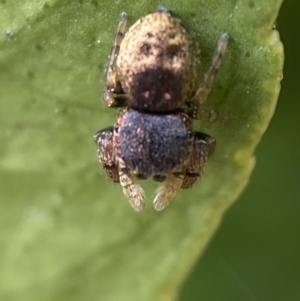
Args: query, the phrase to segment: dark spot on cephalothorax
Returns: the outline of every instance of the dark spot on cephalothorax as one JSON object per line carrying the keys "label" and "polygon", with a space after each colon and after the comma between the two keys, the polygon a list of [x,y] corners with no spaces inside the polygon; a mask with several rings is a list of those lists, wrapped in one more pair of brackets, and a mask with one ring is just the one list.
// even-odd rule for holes
{"label": "dark spot on cephalothorax", "polygon": [[154,36],[153,33],[149,32],[147,34],[148,38],[152,38]]}
{"label": "dark spot on cephalothorax", "polygon": [[146,56],[152,55],[151,54],[151,45],[148,43],[144,43],[141,48],[141,53],[145,55]]}
{"label": "dark spot on cephalothorax", "polygon": [[174,39],[176,36],[176,32],[174,31],[175,32],[171,32],[169,35],[169,39]]}
{"label": "dark spot on cephalothorax", "polygon": [[251,0],[248,2],[248,6],[251,8],[253,8],[255,6],[255,2],[252,0]]}
{"label": "dark spot on cephalothorax", "polygon": [[176,44],[172,44],[171,46],[170,44],[166,50],[167,54],[168,57],[172,58],[176,57],[180,58],[184,58],[186,54],[183,52],[185,51],[183,51],[181,46]]}
{"label": "dark spot on cephalothorax", "polygon": [[178,109],[180,107],[181,95],[181,83],[179,78],[173,73],[170,70],[159,68],[155,69],[148,69],[142,72],[135,74],[132,83],[131,91],[132,91],[134,102],[133,107],[142,110],[146,110],[154,112],[171,111]]}

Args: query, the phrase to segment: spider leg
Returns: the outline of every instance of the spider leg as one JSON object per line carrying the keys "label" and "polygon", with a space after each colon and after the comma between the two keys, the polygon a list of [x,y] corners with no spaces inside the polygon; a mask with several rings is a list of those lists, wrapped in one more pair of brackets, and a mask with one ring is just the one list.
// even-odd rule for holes
{"label": "spider leg", "polygon": [[179,189],[180,189],[184,178],[184,174],[172,174],[167,177],[166,182],[164,186],[160,187],[153,202],[154,206],[154,207],[157,211],[161,211],[162,210],[168,205],[171,200],[176,194]]}
{"label": "spider leg", "polygon": [[117,165],[115,163],[113,153],[113,140],[112,142],[114,126],[110,127],[106,128],[99,131],[94,135],[94,139],[97,145],[99,161],[110,180],[116,183],[120,182],[119,181],[119,174]]}
{"label": "spider leg", "polygon": [[122,159],[119,159],[119,173],[120,183],[123,188],[123,192],[124,194],[127,198],[130,204],[135,211],[140,211],[144,208],[145,204],[144,198],[145,198],[143,189],[138,185],[134,183],[132,177],[123,162]]}
{"label": "spider leg", "polygon": [[214,151],[216,143],[216,140],[212,137],[206,134],[199,132],[194,132],[194,139],[193,143],[194,143],[190,159],[187,170],[184,176],[181,187],[182,189],[191,188],[200,176],[204,169],[206,163],[208,159]]}
{"label": "spider leg", "polygon": [[227,115],[210,108],[206,107],[204,108],[202,107],[197,109],[196,107],[194,108],[187,108],[185,111],[186,114],[191,118],[200,120],[204,121],[213,122],[217,121],[223,123],[227,123],[230,119],[231,118]]}
{"label": "spider leg", "polygon": [[195,112],[194,114],[194,118],[197,118],[200,110],[199,108],[201,104],[203,104],[206,100],[210,92],[215,79],[222,61],[224,53],[225,53],[227,47],[229,36],[227,33],[223,33],[220,38],[216,49],[214,54],[210,65],[204,76],[204,79],[196,93],[193,99],[193,103]]}
{"label": "spider leg", "polygon": [[104,91],[104,100],[106,104],[110,107],[122,107],[126,105],[126,97],[124,92],[120,83],[117,79],[118,76],[117,71],[117,64],[116,66],[117,59],[120,49],[120,45],[123,39],[126,28],[127,19],[127,15],[124,11],[120,14],[120,18],[115,37],[113,47],[112,45],[111,51],[109,57],[109,61],[105,68],[104,80],[105,84]]}

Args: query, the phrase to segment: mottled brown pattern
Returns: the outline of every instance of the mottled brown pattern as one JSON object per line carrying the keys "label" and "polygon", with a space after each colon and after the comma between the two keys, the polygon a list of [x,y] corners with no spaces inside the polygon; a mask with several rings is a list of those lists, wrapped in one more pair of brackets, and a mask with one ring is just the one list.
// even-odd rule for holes
{"label": "mottled brown pattern", "polygon": [[[192,35],[186,29],[183,25],[181,20],[173,15],[169,12],[154,12],[138,20],[135,24],[130,27],[121,43],[121,49],[117,61],[117,69],[122,86],[132,104],[136,104],[137,96],[135,95],[136,83],[135,79],[137,74],[142,73],[148,70],[169,70],[177,80],[181,87],[181,93],[174,99],[173,97],[168,103],[158,111],[171,111],[182,106],[184,102],[192,97],[200,77],[200,72],[199,49]],[[151,99],[146,103],[148,112],[152,110]],[[156,83],[159,83],[159,74],[156,78]],[[144,88],[147,94],[147,84]],[[137,108],[144,109],[139,104]],[[156,106],[153,111],[157,111]]]}
{"label": "mottled brown pattern", "polygon": [[[145,198],[143,189],[135,183],[135,179],[146,179],[150,178],[156,181],[165,182],[157,192],[153,202],[155,210],[161,210],[167,206],[178,190],[192,187],[203,171],[207,160],[214,151],[216,143],[215,139],[204,133],[193,131],[192,118],[202,118],[204,110],[199,107],[206,101],[219,68],[227,45],[228,34],[222,34],[212,59],[211,64],[200,84],[200,51],[191,33],[183,26],[182,21],[169,10],[161,7],[156,11],[141,18],[126,31],[127,13],[121,14],[113,45],[105,71],[104,101],[110,107],[128,107],[120,113],[114,126],[102,130],[96,133],[94,137],[98,150],[99,161],[109,178],[114,182],[120,183],[131,206],[137,211],[141,211],[145,205]],[[217,114],[213,111],[209,111],[209,119],[216,119]]]}
{"label": "mottled brown pattern", "polygon": [[115,159],[113,141],[113,133],[114,127],[109,127],[98,132],[94,135],[94,139],[97,145],[98,149],[98,155],[99,161],[107,175],[110,180],[116,183],[119,183],[119,174],[117,166],[115,163]]}

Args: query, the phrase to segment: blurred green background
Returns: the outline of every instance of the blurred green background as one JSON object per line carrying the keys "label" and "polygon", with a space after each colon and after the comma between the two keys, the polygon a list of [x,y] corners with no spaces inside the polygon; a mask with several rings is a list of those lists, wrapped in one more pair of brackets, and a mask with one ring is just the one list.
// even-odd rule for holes
{"label": "blurred green background", "polygon": [[[300,121],[299,113],[300,105],[299,81],[300,61],[297,56],[300,52],[300,39],[298,35],[300,27],[300,4],[294,0],[285,0],[278,23],[282,39],[285,45],[286,59],[282,91],[275,116],[256,151],[257,165],[248,187],[240,198],[227,213],[223,223],[204,255],[186,280],[179,297],[179,301],[211,300],[215,301],[240,300],[300,300],[300,245],[299,241],[300,225],[300,194],[298,187],[300,172],[300,157],[298,153]],[[92,238],[103,235],[103,229],[92,228],[99,216],[93,206],[87,211],[87,205],[90,187],[95,187],[90,179],[93,171],[85,174],[84,182],[75,179],[76,188],[74,194],[79,193],[83,186],[88,194],[78,195],[78,205],[73,212],[72,200],[65,206],[62,219],[66,219],[73,214],[74,218],[72,225],[77,223],[76,216],[80,214],[79,207],[88,218],[83,228],[79,230],[74,227],[77,237],[86,237],[85,229],[92,230]],[[79,260],[79,269],[69,271],[70,280],[72,289],[82,282],[82,287],[89,283],[94,274],[87,274],[87,278],[80,278],[76,273],[85,263]],[[12,244],[11,253],[20,261],[14,262],[18,273],[22,276],[18,264],[24,264],[26,271],[27,257],[19,256],[18,244]],[[45,241],[38,238],[43,236],[43,230],[36,235],[37,246],[47,248]],[[67,251],[80,240],[71,241],[71,237],[69,242],[64,245],[64,256],[68,256]],[[110,210],[108,215],[114,221],[120,221],[120,213]],[[134,229],[142,217],[132,218],[126,214],[126,220],[131,220]],[[99,260],[97,250],[88,263],[92,273],[95,258]],[[90,245],[85,241],[80,251],[92,249],[94,241],[89,240]],[[41,263],[47,264],[43,252],[35,263],[39,268]],[[28,257],[34,253],[26,244],[27,235],[25,237],[25,253]],[[108,233],[111,235],[120,224],[115,225],[111,222]],[[67,158],[70,162],[76,154],[85,154],[77,149]],[[44,102],[42,108],[45,113],[48,104],[51,110],[54,105],[50,102]],[[56,247],[57,260],[56,265],[64,258]],[[61,228],[57,229],[53,227],[55,235],[63,232]],[[80,166],[82,157],[75,157],[76,163]],[[95,158],[86,159],[95,167]],[[81,109],[80,113],[87,119],[88,113]],[[10,223],[15,227],[19,215]],[[49,183],[56,184],[50,173]],[[71,139],[65,143],[67,151],[69,146]],[[16,185],[19,195],[26,189],[18,191],[20,187]],[[4,230],[8,227],[3,217]],[[18,62],[12,61],[12,66],[18,66]],[[71,115],[77,116],[78,112],[73,110]],[[34,73],[28,73],[28,78],[33,77]],[[62,134],[59,143],[66,138]],[[49,189],[46,184],[40,189]],[[74,260],[80,252],[76,250]],[[92,76],[87,81],[93,83]],[[95,102],[95,109],[100,106]],[[66,124],[67,129],[73,124]],[[49,271],[54,266],[49,264]],[[31,277],[26,273],[26,280]],[[81,134],[86,130],[80,128]],[[77,38],[76,34],[69,39]],[[87,60],[91,53],[87,52]],[[65,242],[62,234],[61,242]],[[37,295],[36,287],[33,294]],[[91,165],[86,165],[88,171]],[[8,204],[14,206],[13,201]],[[95,206],[102,206],[98,202]],[[52,235],[55,242],[56,236]],[[105,283],[108,278],[106,273]],[[56,113],[50,112],[50,116]],[[64,65],[58,67],[63,69]]]}
{"label": "blurred green background", "polygon": [[180,301],[190,301],[203,300],[207,301],[258,300],[281,300],[300,301],[300,150],[300,39],[299,35],[300,25],[300,2],[295,0],[286,0],[283,4],[277,23],[277,27],[285,48],[285,57],[284,78],[282,82],[282,88],[276,112],[270,125],[256,151],[256,166],[248,186],[240,198],[229,210],[225,216],[224,221],[207,250],[186,281],[182,291]]}

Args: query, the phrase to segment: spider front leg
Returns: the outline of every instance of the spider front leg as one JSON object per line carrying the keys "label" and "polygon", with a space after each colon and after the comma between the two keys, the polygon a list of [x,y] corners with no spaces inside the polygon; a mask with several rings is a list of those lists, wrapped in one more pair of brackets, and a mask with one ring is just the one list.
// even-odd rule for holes
{"label": "spider front leg", "polygon": [[128,199],[131,206],[137,211],[141,211],[144,207],[145,204],[144,199],[144,192],[141,187],[134,183],[131,176],[124,163],[119,157],[119,160],[115,159],[114,153],[113,142],[114,126],[110,127],[106,128],[99,131],[94,135],[94,139],[97,145],[98,149],[98,155],[99,161],[107,175],[111,181],[116,183],[120,183],[123,188],[123,192]]}
{"label": "spider front leg", "polygon": [[216,141],[214,138],[206,134],[199,132],[194,132],[194,138],[192,150],[190,157],[190,161],[189,161],[187,170],[184,176],[181,187],[183,189],[191,188],[200,176],[202,172],[209,157],[211,156],[215,149]]}
{"label": "spider front leg", "polygon": [[157,194],[153,202],[154,206],[154,208],[158,211],[160,211],[164,209],[174,197],[178,191],[181,187],[183,182],[184,176],[183,174],[171,174],[173,175],[169,175],[166,179],[166,184],[160,188],[157,192]]}
{"label": "spider front leg", "polygon": [[126,106],[126,98],[120,82],[118,80],[117,67],[117,63],[116,65],[118,55],[120,50],[120,45],[123,39],[126,28],[127,18],[127,14],[123,11],[120,16],[120,20],[117,29],[114,41],[109,57],[109,61],[105,68],[104,79],[105,84],[104,89],[104,100],[106,104],[110,107],[121,107]]}
{"label": "spider front leg", "polygon": [[130,204],[134,210],[139,212],[140,211],[144,208],[145,204],[144,198],[145,198],[143,189],[138,185],[134,183],[130,170],[127,169],[124,162],[120,157],[119,159],[119,175],[120,183],[123,188],[123,192],[124,194],[127,198]]}
{"label": "spider front leg", "polygon": [[193,98],[194,114],[194,118],[200,119],[201,111],[200,107],[206,100],[210,92],[215,79],[222,61],[223,57],[227,47],[229,36],[227,33],[223,33],[220,38],[216,49],[211,62],[210,66],[204,76],[204,79],[196,93]]}
{"label": "spider front leg", "polygon": [[110,180],[116,183],[119,183],[119,173],[118,168],[115,162],[113,154],[113,135],[114,127],[112,126],[107,128],[106,128],[99,131],[94,135],[94,139],[97,145],[99,161]]}

